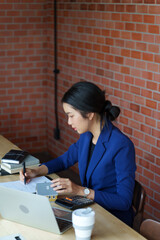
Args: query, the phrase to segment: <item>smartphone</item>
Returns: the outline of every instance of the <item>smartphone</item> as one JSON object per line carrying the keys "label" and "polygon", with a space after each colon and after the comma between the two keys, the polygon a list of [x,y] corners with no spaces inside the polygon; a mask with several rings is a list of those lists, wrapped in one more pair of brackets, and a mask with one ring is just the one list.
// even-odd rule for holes
{"label": "smartphone", "polygon": [[48,197],[50,201],[55,201],[57,198],[58,193],[54,190],[53,189],[50,185],[53,183],[50,182],[46,182],[42,183],[37,183],[36,186],[36,191],[37,191],[36,193],[40,195],[42,195]]}

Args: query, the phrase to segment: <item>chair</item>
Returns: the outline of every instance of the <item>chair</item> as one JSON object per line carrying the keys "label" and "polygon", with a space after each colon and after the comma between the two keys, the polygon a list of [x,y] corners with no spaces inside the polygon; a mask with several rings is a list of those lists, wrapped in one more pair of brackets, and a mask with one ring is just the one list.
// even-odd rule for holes
{"label": "chair", "polygon": [[141,223],[143,219],[143,215],[145,200],[146,194],[144,189],[140,183],[136,180],[135,181],[135,185],[133,197],[132,204],[135,214],[134,220],[133,223],[133,229],[137,231],[138,232],[139,232]]}
{"label": "chair", "polygon": [[140,229],[140,234],[142,235],[149,240],[159,240],[160,238],[160,222],[150,219],[148,219],[144,220],[141,224]]}

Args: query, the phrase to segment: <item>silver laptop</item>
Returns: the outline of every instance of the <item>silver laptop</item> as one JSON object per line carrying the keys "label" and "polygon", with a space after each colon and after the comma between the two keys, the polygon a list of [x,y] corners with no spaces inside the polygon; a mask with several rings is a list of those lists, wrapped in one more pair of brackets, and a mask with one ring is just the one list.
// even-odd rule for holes
{"label": "silver laptop", "polygon": [[0,186],[0,215],[4,218],[8,220],[13,221],[18,223],[36,228],[47,231],[57,234],[61,234],[67,230],[72,227],[72,212],[68,210],[63,210],[59,208],[52,207],[47,197],[39,195],[21,191]]}

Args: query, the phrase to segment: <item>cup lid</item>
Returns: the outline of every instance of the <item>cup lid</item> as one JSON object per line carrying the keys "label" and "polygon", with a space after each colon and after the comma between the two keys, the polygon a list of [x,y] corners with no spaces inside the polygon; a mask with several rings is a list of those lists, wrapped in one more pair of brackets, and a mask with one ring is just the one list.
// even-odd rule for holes
{"label": "cup lid", "polygon": [[88,207],[89,208],[84,208],[78,209],[73,211],[72,216],[72,221],[74,224],[78,224],[77,223],[84,226],[85,225],[89,225],[94,224],[95,220],[95,213],[92,208]]}
{"label": "cup lid", "polygon": [[94,214],[96,213],[92,210],[93,209],[89,207],[87,208],[83,208],[75,210],[74,213],[76,216],[88,217],[96,215]]}

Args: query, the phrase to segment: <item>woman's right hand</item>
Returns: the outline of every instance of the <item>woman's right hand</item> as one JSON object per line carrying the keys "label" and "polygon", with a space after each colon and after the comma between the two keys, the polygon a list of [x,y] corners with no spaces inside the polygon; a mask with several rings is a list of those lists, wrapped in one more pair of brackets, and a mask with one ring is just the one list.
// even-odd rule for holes
{"label": "woman's right hand", "polygon": [[26,178],[26,183],[28,183],[34,178],[37,176],[37,172],[36,169],[32,169],[26,168],[25,176],[24,177],[23,170],[24,169],[21,169],[20,174],[20,181],[23,181],[24,183],[24,178]]}
{"label": "woman's right hand", "polygon": [[[47,175],[48,173],[48,168],[44,165],[42,165],[34,169],[32,169],[26,168],[25,176],[26,178],[26,183],[29,183],[33,178]],[[20,174],[20,180],[24,182],[24,176],[23,169],[21,169]]]}

